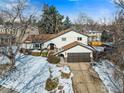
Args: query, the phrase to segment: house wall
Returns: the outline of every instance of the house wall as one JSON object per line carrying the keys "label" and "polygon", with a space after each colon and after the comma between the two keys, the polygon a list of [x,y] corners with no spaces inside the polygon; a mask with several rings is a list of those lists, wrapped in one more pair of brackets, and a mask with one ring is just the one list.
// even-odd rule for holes
{"label": "house wall", "polygon": [[30,44],[23,43],[22,45],[21,43],[21,48],[29,49],[33,49],[33,43],[28,43]]}
{"label": "house wall", "polygon": [[88,34],[89,38],[88,40],[89,42],[96,41],[101,41],[101,37],[102,33],[100,32],[91,32]]}
{"label": "house wall", "polygon": [[14,45],[16,40],[14,36],[7,34],[0,34],[0,47],[3,47],[11,45],[11,44]]}
{"label": "house wall", "polygon": [[[54,43],[55,44],[57,48],[62,48],[62,47],[71,43],[75,41],[81,42],[82,43],[87,45],[87,43],[88,37],[84,35],[78,33],[74,31],[69,31],[71,32],[66,33],[51,40],[46,42],[45,44],[44,42],[44,48],[48,46],[50,43]],[[79,41],[77,39],[77,37],[81,37],[82,39],[83,40]],[[62,38],[66,38],[66,41],[62,41]]]}
{"label": "house wall", "polygon": [[[27,44],[26,43],[21,44],[21,48],[25,48],[25,49],[36,49],[37,50],[37,49],[40,50],[41,49],[41,43],[27,43]],[[38,44],[36,45],[36,44]],[[38,45],[38,46],[37,46]]]}
{"label": "house wall", "polygon": [[76,46],[68,50],[61,53],[62,54],[63,54],[65,58],[67,58],[67,54],[70,53],[90,53],[91,58],[93,55],[93,51],[90,50],[86,48],[79,45],[77,46]]}

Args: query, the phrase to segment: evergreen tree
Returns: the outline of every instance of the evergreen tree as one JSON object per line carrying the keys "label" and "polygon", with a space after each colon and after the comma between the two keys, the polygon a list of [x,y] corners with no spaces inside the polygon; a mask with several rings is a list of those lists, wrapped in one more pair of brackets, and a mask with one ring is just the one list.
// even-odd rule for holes
{"label": "evergreen tree", "polygon": [[68,16],[67,16],[64,21],[63,24],[64,27],[62,28],[66,29],[70,28],[72,24],[71,23],[71,22]]}
{"label": "evergreen tree", "polygon": [[44,5],[43,10],[43,12],[41,20],[39,22],[40,32],[43,33],[47,33],[51,34],[54,33],[58,33],[62,28],[62,21],[64,17],[61,15],[59,13],[56,8],[57,7],[52,6]]}
{"label": "evergreen tree", "polygon": [[0,25],[4,24],[3,23],[3,20],[0,16]]}
{"label": "evergreen tree", "polygon": [[109,41],[110,37],[110,36],[107,31],[104,30],[102,33],[101,37],[101,41],[104,42],[105,42]]}

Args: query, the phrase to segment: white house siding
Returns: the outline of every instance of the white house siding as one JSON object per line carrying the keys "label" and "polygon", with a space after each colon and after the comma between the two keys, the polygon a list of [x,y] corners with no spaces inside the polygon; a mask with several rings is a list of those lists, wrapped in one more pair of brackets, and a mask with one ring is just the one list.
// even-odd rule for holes
{"label": "white house siding", "polygon": [[[45,43],[44,42],[44,47],[47,47],[50,43],[54,43],[55,44],[57,48],[62,48],[62,47],[71,43],[75,41],[77,41],[82,43],[86,45],[87,45],[87,43],[88,37],[84,35],[78,33],[74,31],[69,31],[71,32],[68,32],[51,40],[50,40]],[[77,39],[77,37],[81,37],[82,39],[83,40],[79,41]],[[66,41],[62,41],[62,38],[66,38]]]}
{"label": "white house siding", "polygon": [[68,50],[61,53],[62,54],[63,54],[65,58],[67,58],[67,54],[70,53],[90,53],[90,57],[94,56],[93,55],[93,51],[79,45],[78,45],[70,49],[68,49]]}
{"label": "white house siding", "polygon": [[21,44],[21,48],[29,49],[33,49],[33,44],[31,43],[32,44],[27,44],[23,43],[25,44]]}
{"label": "white house siding", "polygon": [[98,31],[89,31],[89,33],[87,34],[89,37],[89,42],[94,41],[101,41],[101,38],[102,32]]}

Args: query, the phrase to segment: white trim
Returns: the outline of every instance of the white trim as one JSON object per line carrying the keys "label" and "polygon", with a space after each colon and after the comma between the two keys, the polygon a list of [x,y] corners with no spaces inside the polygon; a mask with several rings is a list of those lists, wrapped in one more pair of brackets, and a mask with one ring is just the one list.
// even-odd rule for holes
{"label": "white trim", "polygon": [[90,53],[90,57],[93,57],[93,51],[89,49],[79,45],[78,45],[74,47],[60,53],[61,54],[63,54],[65,58],[67,58],[67,54],[70,53]]}

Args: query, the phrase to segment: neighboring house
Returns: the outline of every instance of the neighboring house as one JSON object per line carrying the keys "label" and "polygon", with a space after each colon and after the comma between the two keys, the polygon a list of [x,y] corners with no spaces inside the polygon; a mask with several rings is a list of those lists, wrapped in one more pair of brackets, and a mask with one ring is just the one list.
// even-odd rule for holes
{"label": "neighboring house", "polygon": [[102,32],[98,31],[88,31],[87,34],[89,38],[88,41],[91,42],[97,41],[101,41],[101,38]]}
{"label": "neighboring house", "polygon": [[3,47],[11,45],[15,43],[15,37],[9,34],[0,34],[0,47]]}
{"label": "neighboring house", "polygon": [[55,50],[55,55],[61,55],[66,59],[67,59],[68,62],[87,62],[91,61],[91,60],[93,56],[93,49],[89,46],[88,45],[88,36],[85,35],[81,33],[77,32],[74,30],[65,30],[67,31],[63,31],[57,34],[49,34],[33,35],[29,36],[25,41],[23,45],[23,49],[25,45],[27,47],[25,48],[38,49],[42,49],[46,48],[50,50]]}
{"label": "neighboring house", "polygon": [[12,36],[13,32],[12,34],[13,30],[14,30],[16,29],[11,30],[13,29],[6,28],[2,25],[0,25],[0,47],[3,47],[11,45],[15,43],[16,41],[15,37],[16,38],[13,34]]}
{"label": "neighboring house", "polygon": [[[0,25],[0,34],[11,34],[15,35],[16,39],[18,39],[20,37],[21,33],[22,33],[21,28],[20,26],[16,26],[12,28],[8,26],[9,27],[5,27],[2,25]],[[22,40],[23,43],[24,41],[28,36],[29,35],[39,35],[38,27],[34,26],[29,26],[26,31]]]}
{"label": "neighboring house", "polygon": [[0,25],[0,33],[3,33],[3,30],[4,26],[2,25]]}
{"label": "neighboring house", "polygon": [[13,34],[13,35],[18,33],[19,31],[19,29],[14,27],[12,28],[8,26],[9,27],[5,27],[2,25],[0,25],[0,34]]}

